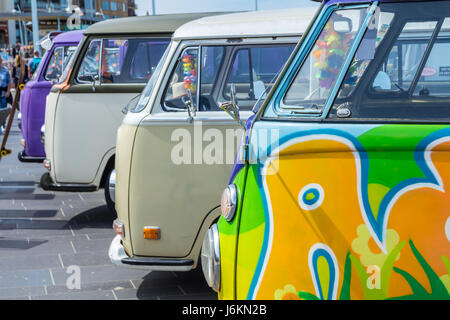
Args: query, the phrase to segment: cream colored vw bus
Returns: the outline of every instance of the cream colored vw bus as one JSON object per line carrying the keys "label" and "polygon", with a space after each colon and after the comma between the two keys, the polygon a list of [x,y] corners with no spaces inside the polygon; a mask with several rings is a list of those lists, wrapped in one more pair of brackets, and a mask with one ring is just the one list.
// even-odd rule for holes
{"label": "cream colored vw bus", "polygon": [[[122,110],[132,98],[138,95],[155,72],[156,67],[170,42],[173,32],[182,24],[206,15],[199,13],[125,18],[108,20],[94,24],[86,30],[70,69],[60,84],[53,86],[47,98],[45,121],[45,143],[46,159],[43,165],[50,171],[41,177],[41,185],[45,190],[66,191],[95,191],[104,186],[114,168],[116,132],[124,117]],[[105,194],[108,205],[114,210],[107,187]]]}
{"label": "cream colored vw bus", "polygon": [[152,77],[138,101],[131,105],[117,135],[116,158],[116,179],[111,180],[111,194],[115,194],[117,218],[114,222],[114,228],[117,234],[110,245],[109,254],[111,261],[117,265],[157,270],[187,271],[196,268],[204,234],[219,216],[219,198],[230,171],[243,130],[222,108],[235,96],[241,110],[240,125],[253,114],[252,109],[257,101],[265,98],[267,89],[273,85],[280,70],[287,60],[314,13],[312,8],[295,9],[236,13],[204,18],[189,22],[175,31],[165,59],[161,61],[156,70],[157,76]]}

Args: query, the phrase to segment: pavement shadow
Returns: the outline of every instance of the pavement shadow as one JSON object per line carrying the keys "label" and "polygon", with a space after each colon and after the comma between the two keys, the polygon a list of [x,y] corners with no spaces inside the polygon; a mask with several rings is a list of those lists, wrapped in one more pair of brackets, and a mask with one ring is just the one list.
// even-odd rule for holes
{"label": "pavement shadow", "polygon": [[217,300],[217,295],[206,283],[200,267],[193,270],[184,272],[156,271],[150,272],[144,277],[137,290],[136,297],[141,300],[160,299],[166,299],[170,300],[175,299],[192,299],[213,300]]}
{"label": "pavement shadow", "polygon": [[48,240],[38,240],[18,239],[6,239],[0,238],[0,249],[15,249],[26,250],[40,245],[44,243],[48,242]]}
{"label": "pavement shadow", "polygon": [[0,218],[48,218],[57,216],[58,210],[33,210],[11,209],[1,209],[0,212]]}
{"label": "pavement shadow", "polygon": [[2,181],[0,184],[0,200],[8,199],[29,199],[31,194],[35,191],[35,181]]}
{"label": "pavement shadow", "polygon": [[[28,219],[31,217],[17,216],[12,216],[15,214],[9,210],[4,210],[10,212],[8,217],[3,216],[0,210],[0,230],[26,229],[35,230],[79,230],[87,228],[106,229],[112,229],[112,223],[114,219],[106,205],[87,210],[76,215],[69,220],[55,219],[56,220],[42,219]],[[57,211],[49,210],[41,210],[29,211],[17,210],[22,214],[35,215],[32,217],[52,217],[52,215],[57,213]],[[8,219],[1,219],[2,216]]]}
{"label": "pavement shadow", "polygon": [[0,200],[53,200],[56,196],[52,194],[33,194],[34,189],[30,192],[25,191],[27,190],[20,189],[22,190],[18,190],[12,191],[8,193],[0,193]]}
{"label": "pavement shadow", "polygon": [[93,228],[99,228],[112,229],[112,223],[115,218],[111,212],[106,205],[93,208],[78,214],[69,220],[68,223],[72,229]]}

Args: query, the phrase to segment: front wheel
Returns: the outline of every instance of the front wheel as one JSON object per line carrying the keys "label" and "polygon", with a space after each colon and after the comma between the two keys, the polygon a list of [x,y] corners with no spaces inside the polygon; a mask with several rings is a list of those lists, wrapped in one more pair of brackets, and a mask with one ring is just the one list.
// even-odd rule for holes
{"label": "front wheel", "polygon": [[115,191],[116,177],[116,173],[114,168],[111,168],[107,175],[107,177],[104,188],[105,192],[105,198],[107,205],[108,208],[111,212],[114,217],[117,217],[117,213],[115,209]]}

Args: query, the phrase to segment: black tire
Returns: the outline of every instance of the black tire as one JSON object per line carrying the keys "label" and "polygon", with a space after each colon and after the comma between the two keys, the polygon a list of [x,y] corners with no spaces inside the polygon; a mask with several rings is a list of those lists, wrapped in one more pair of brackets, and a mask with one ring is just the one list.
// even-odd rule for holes
{"label": "black tire", "polygon": [[113,217],[115,218],[117,217],[117,213],[115,209],[115,202],[112,200],[110,192],[109,183],[111,175],[114,171],[114,167],[113,167],[111,168],[110,168],[106,176],[106,180],[104,186],[105,198],[107,206]]}

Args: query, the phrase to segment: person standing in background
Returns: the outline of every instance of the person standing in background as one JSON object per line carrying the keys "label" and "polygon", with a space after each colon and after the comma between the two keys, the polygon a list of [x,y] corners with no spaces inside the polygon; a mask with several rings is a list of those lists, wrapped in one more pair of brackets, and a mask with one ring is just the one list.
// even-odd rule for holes
{"label": "person standing in background", "polygon": [[15,46],[11,46],[11,50],[10,48],[11,52],[10,54],[13,58],[14,60],[17,54],[16,48]]}
{"label": "person standing in background", "polygon": [[7,107],[7,99],[10,95],[11,83],[11,77],[8,69],[3,65],[3,61],[0,56],[0,119],[2,119],[2,123],[0,123],[0,130],[2,134],[5,129],[5,125],[7,114],[9,113],[9,109]]}
{"label": "person standing in background", "polygon": [[28,64],[29,74],[29,78],[31,78],[34,73],[39,65],[41,61],[41,58],[39,57],[39,53],[36,49],[33,54],[33,58],[30,59]]}
{"label": "person standing in background", "polygon": [[20,74],[23,67],[24,70],[24,74],[22,83],[26,83],[29,79],[29,74],[28,67],[25,62],[21,54],[18,54],[15,59],[15,63],[12,70],[12,75],[14,82],[14,86],[16,90],[18,90],[17,86],[20,78]]}
{"label": "person standing in background", "polygon": [[17,55],[19,55],[21,52],[21,43],[19,42],[17,42],[15,46],[15,48],[16,56],[14,56],[15,59]]}

